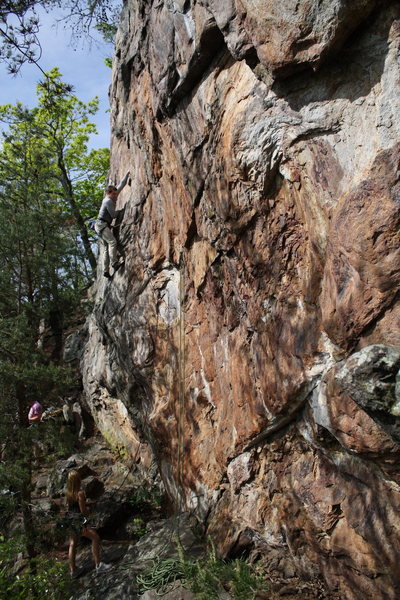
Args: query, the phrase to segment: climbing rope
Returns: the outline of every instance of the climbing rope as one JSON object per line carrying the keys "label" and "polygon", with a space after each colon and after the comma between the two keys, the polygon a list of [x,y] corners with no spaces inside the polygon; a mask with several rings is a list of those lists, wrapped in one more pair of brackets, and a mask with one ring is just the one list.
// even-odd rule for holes
{"label": "climbing rope", "polygon": [[[184,250],[182,247],[179,264],[179,339],[178,362],[178,400],[177,423],[178,445],[177,474],[178,482],[183,490],[184,449],[184,413],[185,407],[184,403],[185,385],[185,328],[184,309],[185,287]],[[182,507],[183,496],[180,495],[180,510]]]}

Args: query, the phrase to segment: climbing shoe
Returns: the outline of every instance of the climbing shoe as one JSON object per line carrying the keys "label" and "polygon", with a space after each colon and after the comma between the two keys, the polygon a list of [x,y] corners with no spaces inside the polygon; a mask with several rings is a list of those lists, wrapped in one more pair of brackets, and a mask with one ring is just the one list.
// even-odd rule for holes
{"label": "climbing shoe", "polygon": [[114,262],[112,266],[114,270],[114,272],[118,270],[122,265],[122,263],[118,262]]}
{"label": "climbing shoe", "polygon": [[112,568],[113,567],[109,564],[100,562],[99,565],[96,566],[96,573],[98,574],[106,572]]}
{"label": "climbing shoe", "polygon": [[111,276],[109,272],[110,271],[104,271],[103,275],[105,276],[103,277],[110,278]]}

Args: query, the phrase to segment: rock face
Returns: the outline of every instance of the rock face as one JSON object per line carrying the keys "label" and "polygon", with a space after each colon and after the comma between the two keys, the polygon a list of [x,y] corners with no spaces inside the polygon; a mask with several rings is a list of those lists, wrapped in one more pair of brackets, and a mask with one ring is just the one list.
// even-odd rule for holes
{"label": "rock face", "polygon": [[321,576],[346,600],[368,597],[391,600],[399,597],[399,526],[400,302],[399,71],[400,3],[381,0],[281,0],[177,0],[125,1],[118,37],[111,90],[112,175],[117,181],[129,168],[132,179],[118,199],[124,214],[119,233],[126,264],[108,281],[99,274],[93,311],[88,321],[82,367],[87,403],[101,431],[114,447],[148,467],[154,459],[175,507],[195,510],[217,541],[221,552],[233,554],[246,547],[256,547],[282,571],[288,553],[302,576]]}

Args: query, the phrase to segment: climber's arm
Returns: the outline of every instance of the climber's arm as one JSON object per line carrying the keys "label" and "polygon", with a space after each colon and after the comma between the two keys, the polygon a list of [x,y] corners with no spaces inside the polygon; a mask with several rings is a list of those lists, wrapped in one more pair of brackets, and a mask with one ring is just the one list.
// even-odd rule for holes
{"label": "climber's arm", "polygon": [[130,174],[129,170],[119,184],[117,188],[118,195],[121,191],[125,186],[128,180]]}

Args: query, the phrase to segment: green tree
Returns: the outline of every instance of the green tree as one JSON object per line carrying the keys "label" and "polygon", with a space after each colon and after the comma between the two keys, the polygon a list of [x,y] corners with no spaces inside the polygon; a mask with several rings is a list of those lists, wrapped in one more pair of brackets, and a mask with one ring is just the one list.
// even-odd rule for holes
{"label": "green tree", "polygon": [[55,68],[46,74],[46,78],[38,85],[39,107],[35,116],[38,127],[42,133],[48,150],[54,157],[56,161],[58,179],[62,187],[64,199],[78,227],[88,260],[93,270],[96,268],[96,260],[92,251],[90,241],[85,223],[85,217],[93,216],[93,200],[98,197],[102,192],[99,184],[104,183],[108,161],[108,154],[106,150],[88,152],[88,143],[90,134],[97,133],[96,126],[88,119],[98,111],[98,97],[85,104],[73,95],[73,90],[70,86],[62,82],[60,72]]}
{"label": "green tree", "polygon": [[121,5],[121,0],[3,0],[0,4],[0,61],[6,64],[10,74],[17,74],[24,63],[34,63],[42,70],[39,63],[42,51],[39,34],[40,30],[40,19],[37,11],[38,7],[48,11],[56,7],[62,8],[65,15],[65,21],[70,24],[73,37],[90,36],[90,31],[94,28],[98,30],[108,42],[113,41]]}
{"label": "green tree", "polygon": [[[6,105],[0,108],[0,118],[10,126],[4,142],[11,150],[18,148],[18,140],[28,126],[30,141],[36,153],[36,163],[28,176],[32,184],[36,177],[35,172],[39,176],[38,185],[40,189],[44,186],[51,199],[46,197],[45,204],[53,216],[59,211],[73,223],[81,241],[76,239],[75,257],[79,266],[86,271],[86,260],[93,271],[96,267],[96,260],[92,247],[91,239],[86,224],[87,219],[94,216],[102,196],[109,165],[109,149],[88,150],[89,135],[96,133],[96,127],[89,119],[98,111],[98,99],[96,98],[86,104],[80,101],[73,93],[73,88],[62,81],[60,73],[55,67],[37,87],[38,106],[30,111],[21,105]],[[21,183],[20,174],[13,174],[5,179],[12,187]],[[35,190],[27,191],[28,195],[36,194]],[[52,206],[57,208],[52,212]],[[80,258],[81,247],[83,252]]]}
{"label": "green tree", "polygon": [[13,569],[18,558],[18,554],[23,550],[23,545],[19,544],[16,540],[4,540],[0,535],[0,597],[9,600],[32,600],[30,599],[63,600],[69,598],[73,592],[73,588],[67,576],[67,566],[53,560],[35,559],[36,574],[26,571],[20,572],[17,578],[13,573]]}
{"label": "green tree", "polygon": [[[38,399],[44,403],[56,405],[58,397],[71,382],[71,373],[61,365],[62,331],[69,317],[78,305],[82,288],[90,279],[85,266],[89,259],[79,238],[86,213],[92,215],[99,198],[108,166],[108,150],[87,152],[88,133],[95,130],[87,117],[96,109],[96,102],[89,103],[89,107],[78,101],[61,81],[59,73],[54,71],[46,79],[47,87],[39,87],[39,105],[30,111],[21,105],[0,107],[0,116],[7,126],[0,149],[0,408],[2,416],[0,422],[0,489],[10,491],[9,495],[0,495],[0,511],[5,517],[0,526],[7,533],[7,519],[18,510],[22,517],[25,545],[33,576],[37,573],[38,527],[31,509],[32,450],[37,436],[43,435],[43,429],[27,428],[27,411],[32,401]],[[43,343],[42,324],[46,325],[49,343]],[[51,429],[45,428],[46,443],[51,444]]]}
{"label": "green tree", "polygon": [[15,109],[15,120],[4,139],[0,152],[0,390],[0,438],[1,442],[0,489],[10,492],[0,496],[1,529],[6,533],[8,520],[18,511],[22,518],[22,532],[33,582],[37,577],[38,528],[32,513],[31,502],[32,450],[35,441],[35,431],[26,428],[28,407],[34,399],[56,399],[62,388],[70,381],[71,375],[62,367],[53,365],[51,359],[60,357],[61,344],[57,341],[49,355],[39,345],[41,321],[51,322],[53,331],[61,326],[63,312],[67,310],[76,280],[72,258],[74,254],[73,240],[65,224],[66,218],[57,202],[57,183],[48,149],[39,145],[34,115],[20,106]]}

